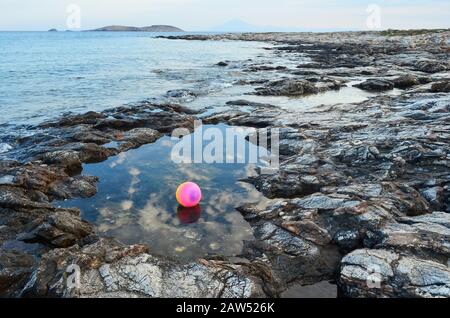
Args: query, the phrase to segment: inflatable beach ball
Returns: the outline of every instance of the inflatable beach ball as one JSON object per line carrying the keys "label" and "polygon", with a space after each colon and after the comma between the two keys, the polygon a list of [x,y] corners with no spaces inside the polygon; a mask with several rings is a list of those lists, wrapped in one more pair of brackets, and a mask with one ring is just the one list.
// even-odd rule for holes
{"label": "inflatable beach ball", "polygon": [[198,205],[202,198],[202,195],[200,187],[196,184],[192,182],[185,182],[179,186],[176,192],[176,198],[179,204],[187,208],[194,207]]}

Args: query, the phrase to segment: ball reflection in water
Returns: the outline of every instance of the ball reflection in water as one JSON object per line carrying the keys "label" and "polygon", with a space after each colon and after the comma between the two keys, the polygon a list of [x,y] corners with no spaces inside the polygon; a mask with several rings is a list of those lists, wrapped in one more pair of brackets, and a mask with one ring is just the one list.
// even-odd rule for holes
{"label": "ball reflection in water", "polygon": [[182,206],[183,205],[179,205],[177,211],[177,216],[181,223],[184,224],[191,224],[196,222],[200,219],[201,213],[201,209],[200,205],[198,205],[194,207],[187,208]]}

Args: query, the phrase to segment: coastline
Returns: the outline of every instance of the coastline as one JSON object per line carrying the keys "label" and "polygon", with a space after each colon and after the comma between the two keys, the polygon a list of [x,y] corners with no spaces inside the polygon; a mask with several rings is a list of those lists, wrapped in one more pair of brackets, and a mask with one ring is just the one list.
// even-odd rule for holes
{"label": "coastline", "polygon": [[[406,36],[383,36],[371,33],[284,34],[280,33],[165,37],[169,39],[198,40],[234,40],[276,42],[272,49],[274,62],[279,54],[308,56],[312,61],[293,70],[269,65],[255,65],[247,70],[260,75],[261,81],[253,94],[260,96],[289,96],[297,98],[339,90],[356,77],[366,76],[357,88],[378,93],[362,102],[322,105],[296,114],[273,105],[240,100],[227,103],[232,109],[202,117],[204,124],[224,124],[262,129],[276,127],[281,129],[281,165],[279,171],[271,175],[260,175],[247,181],[272,201],[263,209],[253,206],[236,207],[253,228],[255,236],[237,260],[230,258],[203,259],[186,264],[167,259],[143,245],[127,246],[99,235],[94,226],[81,220],[79,210],[54,208],[51,201],[95,195],[97,178],[79,175],[83,164],[104,161],[109,157],[154,141],[178,127],[192,129],[194,119],[201,114],[178,105],[143,103],[137,107],[120,107],[105,111],[74,115],[38,125],[45,133],[21,139],[11,153],[19,161],[0,161],[0,206],[5,225],[1,226],[0,243],[15,241],[43,244],[39,253],[9,250],[1,253],[8,279],[1,287],[0,294],[10,296],[96,297],[105,296],[136,297],[274,297],[280,295],[292,286],[331,281],[337,284],[341,295],[351,297],[450,297],[450,271],[448,267],[450,227],[450,181],[449,76],[449,47],[440,38],[447,33]],[[82,288],[68,289],[65,283],[67,265],[78,263],[82,271]],[[375,273],[381,286],[370,289],[366,279]],[[273,79],[271,73],[289,74],[284,79]],[[402,91],[397,95],[384,94],[395,88]],[[104,147],[111,142],[120,143],[117,148]],[[220,67],[227,68],[229,63],[223,61]]]}

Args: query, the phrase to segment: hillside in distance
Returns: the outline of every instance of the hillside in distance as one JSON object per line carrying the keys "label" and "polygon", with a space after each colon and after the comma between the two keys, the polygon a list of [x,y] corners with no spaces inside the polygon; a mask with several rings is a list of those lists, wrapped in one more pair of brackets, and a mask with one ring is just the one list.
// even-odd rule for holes
{"label": "hillside in distance", "polygon": [[111,25],[89,31],[99,31],[120,32],[185,32],[181,29],[173,26],[165,25],[155,25],[143,27],[124,26],[118,25]]}

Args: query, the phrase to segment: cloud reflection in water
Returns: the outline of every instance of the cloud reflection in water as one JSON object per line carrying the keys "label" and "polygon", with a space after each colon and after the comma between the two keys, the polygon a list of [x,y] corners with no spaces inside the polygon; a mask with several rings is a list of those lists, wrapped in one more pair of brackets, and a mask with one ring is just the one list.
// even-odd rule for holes
{"label": "cloud reflection in water", "polygon": [[[100,179],[98,195],[88,199],[67,201],[64,206],[79,206],[83,213],[83,217],[97,224],[99,231],[105,235],[114,237],[127,244],[147,243],[153,253],[166,255],[184,260],[191,260],[210,254],[237,255],[242,251],[243,241],[252,239],[252,229],[234,207],[244,204],[264,201],[264,197],[249,184],[236,181],[254,174],[254,166],[243,164],[176,164],[172,162],[170,157],[171,147],[174,143],[169,137],[164,137],[153,144],[143,146],[112,158],[102,163],[85,165],[83,173],[87,175],[97,175]],[[204,199],[199,207],[192,209],[180,209],[175,198],[175,192],[178,185],[186,180],[198,183],[202,189]],[[245,147],[257,147],[248,143]]]}

